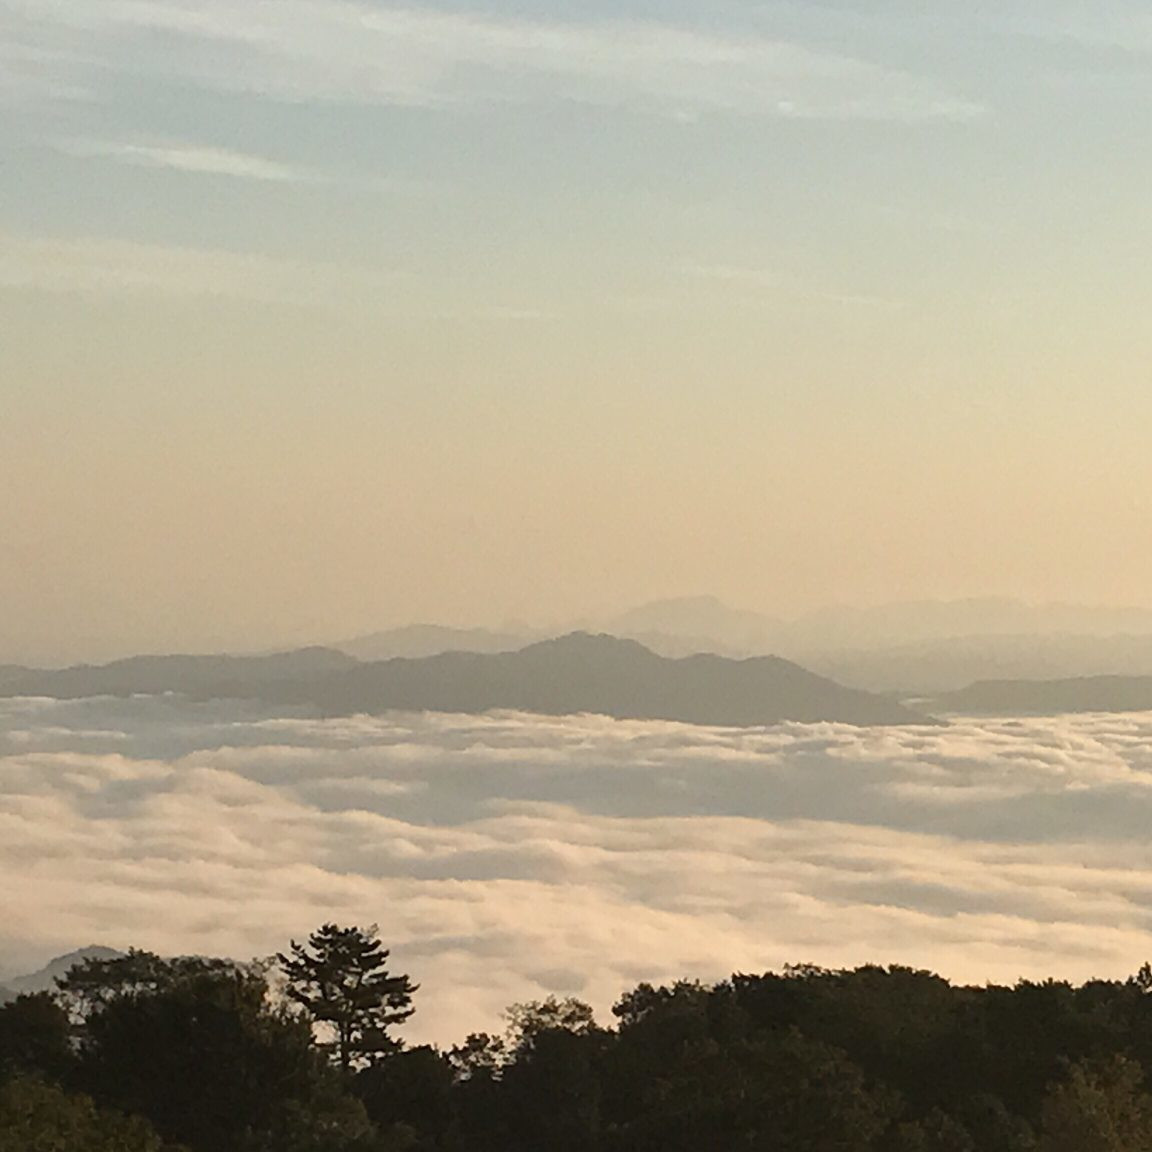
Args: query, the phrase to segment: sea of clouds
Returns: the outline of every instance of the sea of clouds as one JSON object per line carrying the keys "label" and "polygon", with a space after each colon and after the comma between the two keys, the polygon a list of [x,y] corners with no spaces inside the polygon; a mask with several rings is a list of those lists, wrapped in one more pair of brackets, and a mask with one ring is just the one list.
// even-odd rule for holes
{"label": "sea of clouds", "polygon": [[498,1029],[505,1006],[552,993],[587,998],[602,1013],[635,983],[763,970],[798,961],[839,967],[877,961],[927,967],[964,981],[1127,976],[1152,954],[1152,714],[957,721],[947,727],[864,729],[829,724],[738,730],[586,717],[399,715],[342,719],[267,715],[240,703],[137,700],[0,700],[0,963],[10,973],[35,967],[54,955],[89,943],[248,957],[270,954],[325,921],[379,925],[396,965],[422,984],[408,1038],[450,1043],[477,1029]]}

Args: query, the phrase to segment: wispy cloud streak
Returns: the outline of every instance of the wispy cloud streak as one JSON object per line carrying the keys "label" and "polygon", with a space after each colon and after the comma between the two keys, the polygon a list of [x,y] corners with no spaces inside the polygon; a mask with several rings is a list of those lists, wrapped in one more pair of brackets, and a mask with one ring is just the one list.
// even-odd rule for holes
{"label": "wispy cloud streak", "polygon": [[[357,4],[344,0],[281,0],[273,10],[217,0],[150,2],[143,0],[5,0],[0,7],[0,30],[5,11],[40,39],[66,46],[93,36],[104,51],[101,66],[156,77],[173,76],[213,88],[250,93],[281,100],[339,100],[397,105],[456,106],[480,101],[525,103],[563,99],[604,106],[630,106],[678,116],[711,111],[762,116],[906,121],[971,119],[981,113],[980,103],[957,97],[931,80],[784,40],[730,37],[657,23],[621,20],[593,23],[552,22]],[[165,52],[157,54],[156,37],[168,38]]]}
{"label": "wispy cloud streak", "polygon": [[322,180],[318,174],[258,156],[223,149],[178,143],[152,144],[79,139],[62,141],[58,145],[59,151],[82,158],[105,158],[136,166],[171,170],[187,173],[278,183],[313,183]]}

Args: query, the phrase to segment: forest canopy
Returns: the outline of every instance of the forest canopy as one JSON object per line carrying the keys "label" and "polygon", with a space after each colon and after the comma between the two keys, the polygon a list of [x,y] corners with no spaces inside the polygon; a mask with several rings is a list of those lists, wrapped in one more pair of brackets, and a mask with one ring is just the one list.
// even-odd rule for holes
{"label": "forest canopy", "polygon": [[404,973],[394,972],[376,929],[328,924],[270,961],[246,963],[203,957],[164,958],[143,951],[82,961],[49,993],[22,996],[0,1007],[0,1152],[639,1152],[1141,1152],[1152,1147],[1152,970],[1147,965],[1128,980],[966,987],[918,969],[870,966],[842,972],[804,965],[758,975],[738,974],[716,984],[639,985],[618,999],[610,1026],[578,999],[553,999],[511,1006],[502,1035],[470,1034],[448,1049],[403,1044],[402,1029],[424,992]]}

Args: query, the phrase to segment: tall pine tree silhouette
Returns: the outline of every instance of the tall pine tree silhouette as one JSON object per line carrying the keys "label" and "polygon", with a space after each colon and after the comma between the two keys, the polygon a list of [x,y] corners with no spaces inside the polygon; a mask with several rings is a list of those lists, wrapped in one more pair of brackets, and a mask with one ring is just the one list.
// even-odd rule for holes
{"label": "tall pine tree silhouette", "polygon": [[342,1071],[373,1062],[399,1049],[401,1043],[388,1034],[388,1029],[404,1023],[414,1012],[410,999],[418,989],[405,974],[393,975],[386,968],[390,952],[381,945],[377,926],[344,928],[329,923],[312,933],[305,945],[292,940],[289,955],[276,955],[286,979],[286,995],[304,1008],[315,1022],[330,1029],[334,1039],[329,1045]]}

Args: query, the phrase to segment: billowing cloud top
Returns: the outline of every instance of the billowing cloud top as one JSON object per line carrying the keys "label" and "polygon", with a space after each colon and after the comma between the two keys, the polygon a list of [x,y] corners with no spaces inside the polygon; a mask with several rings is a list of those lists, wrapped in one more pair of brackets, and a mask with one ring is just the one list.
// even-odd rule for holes
{"label": "billowing cloud top", "polygon": [[966,723],[939,730],[795,726],[741,731],[586,718],[403,716],[333,720],[265,715],[239,706],[141,699],[129,701],[5,701],[0,721],[0,861],[7,893],[2,957],[10,970],[89,943],[240,955],[267,954],[327,919],[380,924],[397,962],[424,985],[410,1035],[450,1042],[472,1028],[494,1027],[507,1004],[552,992],[587,997],[602,1011],[633,982],[756,970],[802,961],[841,966],[872,961],[925,965],[961,980],[1124,975],[1152,952],[1152,860],[1145,842],[1152,811],[1152,715]]}

